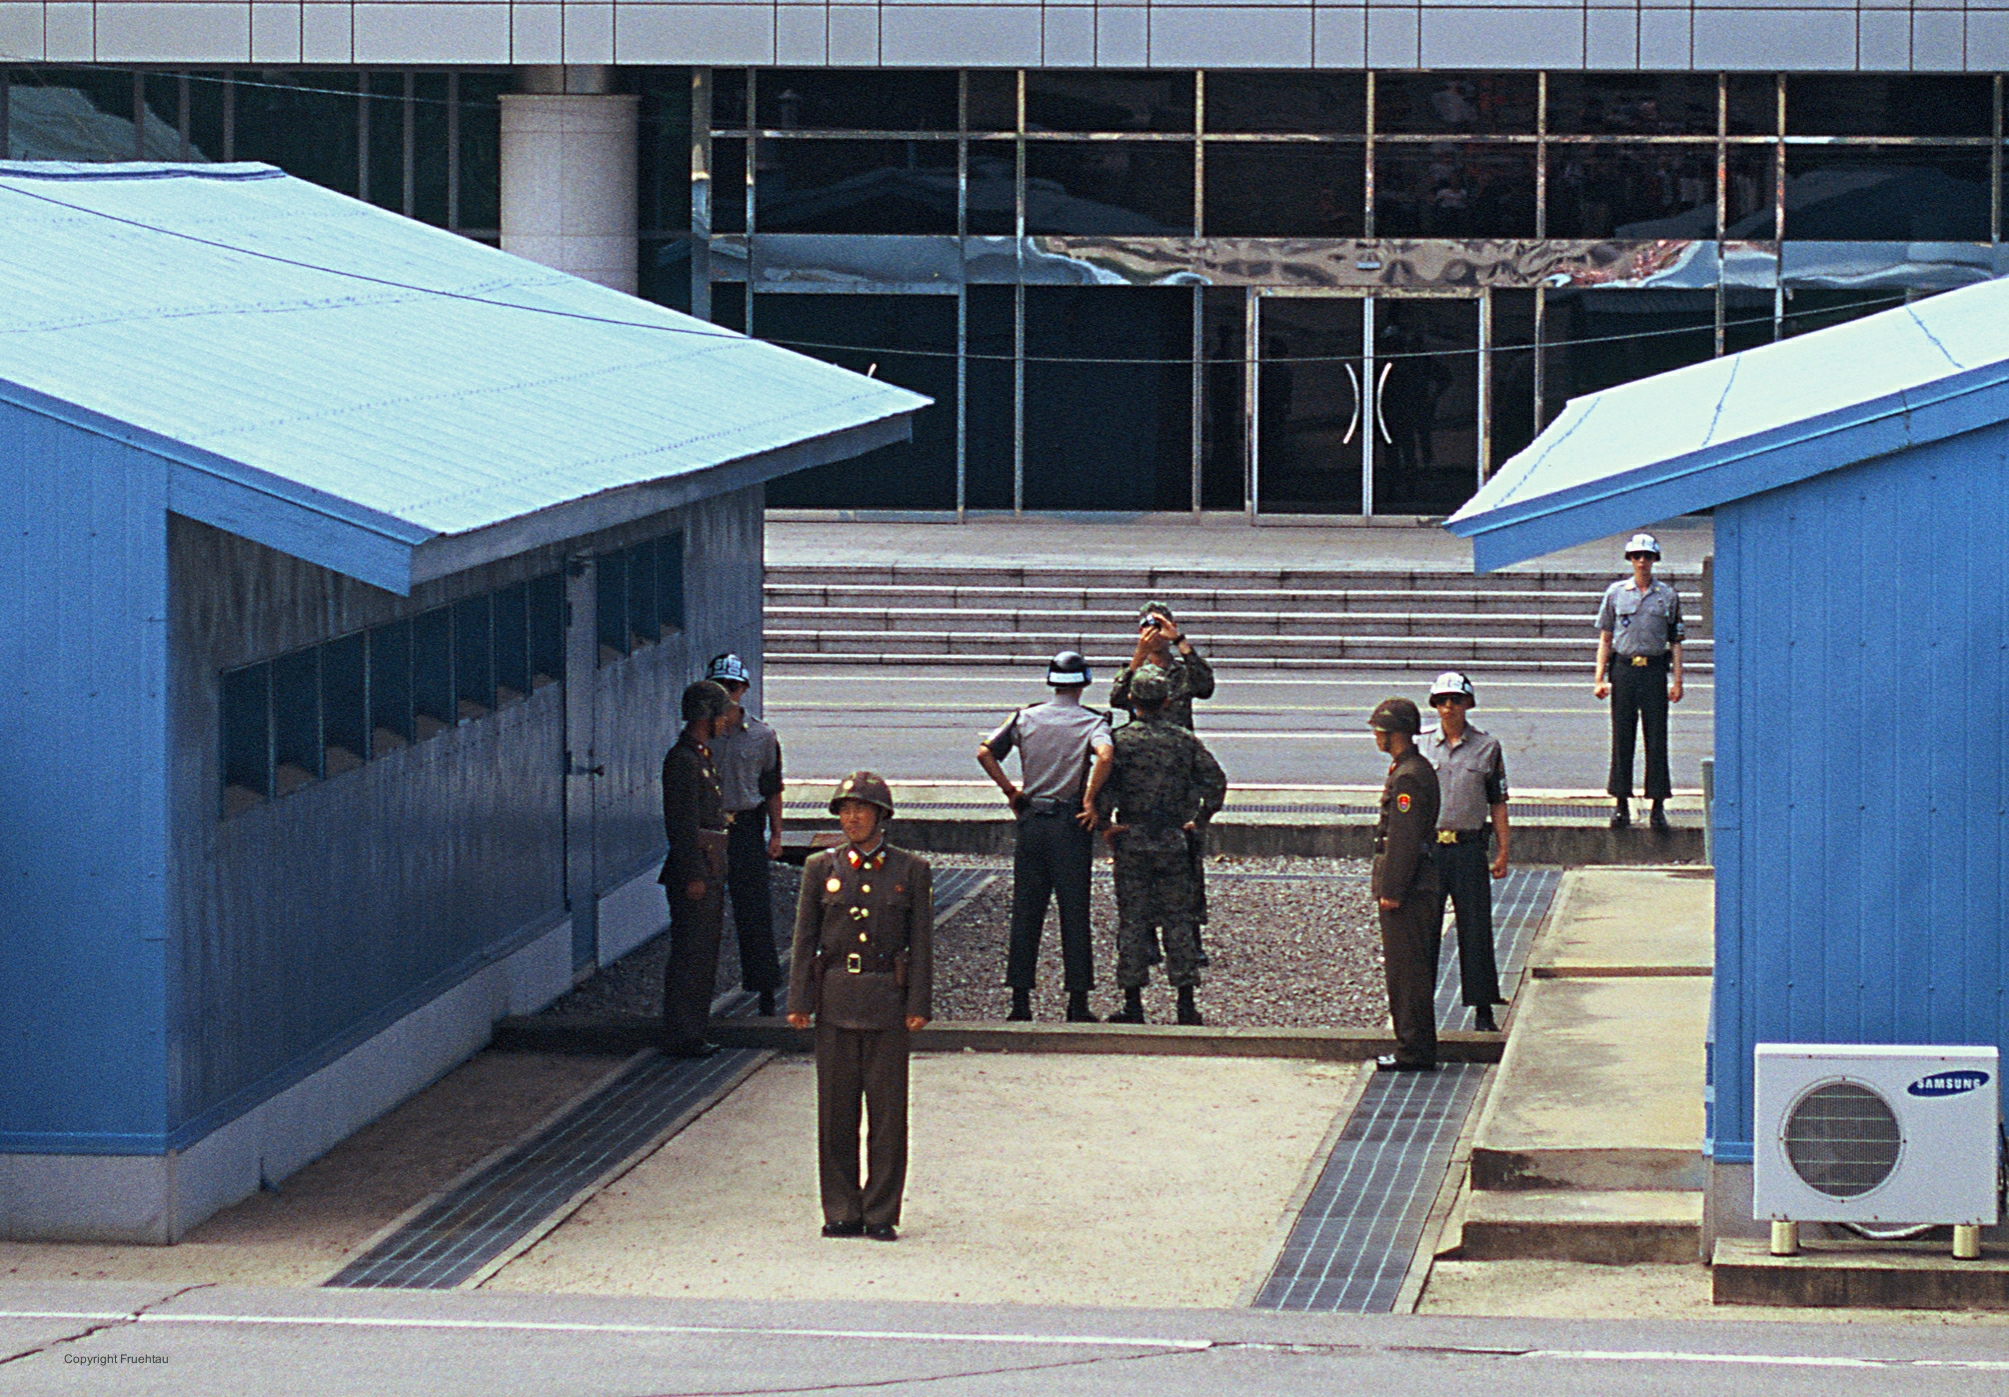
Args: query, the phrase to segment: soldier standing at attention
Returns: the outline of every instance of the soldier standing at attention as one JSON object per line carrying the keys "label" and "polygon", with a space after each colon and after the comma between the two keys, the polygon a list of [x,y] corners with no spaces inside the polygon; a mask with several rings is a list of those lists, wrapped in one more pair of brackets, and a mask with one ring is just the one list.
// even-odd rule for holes
{"label": "soldier standing at attention", "polygon": [[750,672],[737,654],[716,655],[707,667],[707,677],[725,689],[731,704],[719,735],[710,745],[729,822],[725,880],[731,901],[744,989],[758,993],[758,1014],[772,1017],[781,976],[774,938],[769,867],[782,853],[783,785],[781,748],[774,729],[745,710],[744,698],[750,687]]}
{"label": "soldier standing at attention", "polygon": [[1629,802],[1632,788],[1635,719],[1645,735],[1645,794],[1652,802],[1650,823],[1657,832],[1669,828],[1663,803],[1672,793],[1667,746],[1667,705],[1682,699],[1682,642],[1685,637],[1678,592],[1671,584],[1653,579],[1653,569],[1661,554],[1656,538],[1641,531],[1628,540],[1625,555],[1633,569],[1632,577],[1612,584],[1604,594],[1596,624],[1600,634],[1594,682],[1594,697],[1611,699],[1612,745],[1607,790],[1617,801],[1610,823],[1616,829],[1630,825]]}
{"label": "soldier standing at attention", "polygon": [[[793,939],[788,1023],[799,1030],[814,1026],[817,1073],[819,1168],[825,1237],[864,1237],[896,1241],[907,1165],[908,1037],[931,1019],[933,905],[930,867],[924,859],[886,844],[882,825],[895,811],[886,781],[862,770],[844,779],[829,803],[848,842],[841,848],[813,853],[804,867]],[[861,1181],[859,1139],[862,1105],[868,1125],[867,1174]]]}
{"label": "soldier standing at attention", "polygon": [[1222,806],[1228,782],[1221,767],[1199,738],[1173,722],[1169,713],[1170,687],[1163,672],[1147,665],[1132,678],[1129,695],[1136,720],[1115,731],[1113,770],[1094,802],[1113,852],[1119,920],[1117,979],[1125,994],[1124,1005],[1108,1022],[1139,1024],[1145,1022],[1141,993],[1153,964],[1163,959],[1168,980],[1177,990],[1177,1022],[1193,1026],[1203,1022],[1194,1000],[1200,969],[1206,964],[1199,928],[1203,913],[1197,854],[1206,824]]}
{"label": "soldier standing at attention", "polygon": [[1147,665],[1154,666],[1164,675],[1171,694],[1165,714],[1172,723],[1189,731],[1193,730],[1193,700],[1213,697],[1216,681],[1208,662],[1196,652],[1163,602],[1146,602],[1139,612],[1139,638],[1131,662],[1114,678],[1110,699],[1112,708],[1133,709],[1131,685],[1136,674]]}
{"label": "soldier standing at attention", "polygon": [[662,764],[663,813],[668,852],[659,880],[666,890],[670,916],[670,954],[665,968],[663,1026],[664,1051],[674,1056],[701,1057],[718,1051],[718,1045],[708,1039],[710,1008],[719,955],[723,909],[722,886],[727,835],[720,785],[711,759],[710,744],[724,724],[730,704],[724,689],[707,679],[688,685],[680,699],[684,729]]}
{"label": "soldier standing at attention", "polygon": [[[1058,899],[1068,1022],[1093,1022],[1087,999],[1094,982],[1089,910],[1095,798],[1108,775],[1114,751],[1107,716],[1080,703],[1091,676],[1084,656],[1065,650],[1052,659],[1046,681],[1055,690],[1053,700],[1017,711],[977,747],[977,761],[1002,790],[1017,818],[1014,860],[1014,893],[1007,981],[1012,993],[1011,1021],[1031,1020],[1030,994],[1035,982],[1039,948],[1048,901]],[[1023,785],[1015,788],[1000,762],[1015,748],[1019,753]]]}
{"label": "soldier standing at attention", "polygon": [[1441,940],[1442,906],[1440,884],[1432,856],[1439,810],[1438,777],[1414,743],[1421,726],[1419,710],[1410,700],[1398,697],[1382,701],[1369,720],[1378,749],[1392,757],[1381,800],[1372,873],[1372,890],[1378,905],[1390,1006],[1398,1047],[1397,1052],[1377,1058],[1378,1071],[1435,1071],[1437,1048],[1433,991]]}
{"label": "soldier standing at attention", "polygon": [[[1434,852],[1445,891],[1439,896],[1437,915],[1441,926],[1443,898],[1447,893],[1456,909],[1462,1001],[1475,1010],[1475,1027],[1484,1032],[1498,1031],[1492,1006],[1501,1001],[1492,926],[1491,880],[1504,878],[1508,867],[1507,776],[1499,740],[1466,722],[1477,699],[1470,679],[1461,673],[1448,671],[1437,678],[1428,698],[1441,723],[1421,736],[1420,749],[1437,774],[1441,794]],[[1486,849],[1489,819],[1497,850],[1489,868]]]}

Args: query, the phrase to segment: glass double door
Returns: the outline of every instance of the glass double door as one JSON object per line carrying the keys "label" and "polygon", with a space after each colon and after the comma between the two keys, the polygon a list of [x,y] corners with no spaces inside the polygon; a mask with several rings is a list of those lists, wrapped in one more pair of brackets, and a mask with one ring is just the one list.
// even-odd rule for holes
{"label": "glass double door", "polygon": [[1454,511],[1477,490],[1488,453],[1485,353],[1486,307],[1481,295],[1377,295],[1263,290],[1251,298],[1245,348],[1247,359],[1250,498],[1257,515],[1356,514],[1444,515]]}

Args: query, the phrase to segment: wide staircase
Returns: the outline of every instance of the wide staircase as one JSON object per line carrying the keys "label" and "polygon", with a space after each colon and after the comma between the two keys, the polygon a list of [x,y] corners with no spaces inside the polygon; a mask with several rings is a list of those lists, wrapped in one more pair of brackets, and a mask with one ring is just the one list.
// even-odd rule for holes
{"label": "wide staircase", "polygon": [[[1134,648],[1136,608],[1146,599],[1170,605],[1197,645],[1218,667],[1582,672],[1593,652],[1595,612],[1612,573],[1512,572],[1478,576],[1452,571],[1368,571],[1013,567],[989,564],[965,567],[769,565],[765,588],[766,660],[769,666],[1027,664],[1073,648],[1105,667],[1125,662]],[[1669,574],[1681,592],[1690,633],[1683,660],[1691,671],[1709,671],[1712,646],[1702,627],[1701,576]]]}

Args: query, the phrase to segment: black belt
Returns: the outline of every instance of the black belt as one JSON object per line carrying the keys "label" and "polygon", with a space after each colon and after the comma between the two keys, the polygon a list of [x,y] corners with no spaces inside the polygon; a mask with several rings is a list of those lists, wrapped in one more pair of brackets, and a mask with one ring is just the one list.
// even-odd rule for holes
{"label": "black belt", "polygon": [[1185,833],[1184,822],[1174,822],[1145,819],[1134,819],[1126,817],[1119,817],[1119,823],[1123,823],[1128,828],[1150,835],[1160,835],[1174,832]]}
{"label": "black belt", "polygon": [[1640,668],[1665,667],[1670,663],[1671,652],[1652,656],[1619,654],[1614,657],[1628,667]]}
{"label": "black belt", "polygon": [[1019,813],[1040,816],[1054,816],[1071,814],[1079,809],[1079,802],[1070,802],[1058,799],[1040,797],[1025,799]]}
{"label": "black belt", "polygon": [[872,952],[856,952],[840,953],[825,951],[824,956],[826,973],[839,970],[852,974],[869,973],[894,973],[897,968],[895,955]]}
{"label": "black belt", "polygon": [[1440,830],[1436,832],[1436,843],[1443,844],[1481,843],[1488,839],[1490,831],[1484,828],[1477,830]]}

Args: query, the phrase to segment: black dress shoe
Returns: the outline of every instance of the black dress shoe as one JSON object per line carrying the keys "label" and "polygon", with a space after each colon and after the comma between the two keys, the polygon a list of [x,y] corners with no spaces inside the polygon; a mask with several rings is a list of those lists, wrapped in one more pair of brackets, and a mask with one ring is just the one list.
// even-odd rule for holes
{"label": "black dress shoe", "polygon": [[1630,827],[1630,817],[1628,811],[1622,808],[1614,811],[1610,819],[1610,827],[1614,829],[1622,829]]}
{"label": "black dress shoe", "polygon": [[1068,1023],[1089,1023],[1096,1022],[1096,1018],[1089,1008],[1085,991],[1069,993],[1065,1019]]}
{"label": "black dress shoe", "polygon": [[1482,1005],[1475,1008],[1474,1014],[1476,1031],[1492,1033],[1499,1032],[1492,1006],[1488,1005]]}
{"label": "black dress shoe", "polygon": [[1115,1024],[1133,1024],[1140,1025],[1146,1022],[1144,1011],[1141,1006],[1133,1007],[1127,1006],[1107,1016],[1105,1022]]}
{"label": "black dress shoe", "polygon": [[1664,809],[1657,802],[1651,810],[1649,818],[1650,827],[1656,832],[1665,833],[1669,831],[1670,825]]}
{"label": "black dress shoe", "polygon": [[867,1224],[862,1226],[862,1232],[866,1239],[883,1242],[894,1242],[898,1240],[898,1234],[896,1228],[890,1224]]}
{"label": "black dress shoe", "polygon": [[700,1059],[707,1058],[721,1051],[721,1045],[715,1042],[704,1041],[667,1045],[663,1051],[667,1056],[685,1059]]}
{"label": "black dress shoe", "polygon": [[1193,1004],[1183,1002],[1178,1005],[1176,1013],[1176,1021],[1179,1025],[1190,1026],[1204,1026],[1204,1020],[1202,1014]]}
{"label": "black dress shoe", "polygon": [[1375,1061],[1376,1070],[1384,1072],[1435,1072],[1438,1065],[1434,1062],[1409,1062],[1401,1060],[1394,1054],[1378,1056]]}
{"label": "black dress shoe", "polygon": [[861,1221],[851,1221],[849,1222],[826,1222],[821,1229],[821,1235],[826,1238],[843,1238],[858,1237],[866,1233],[865,1224]]}

